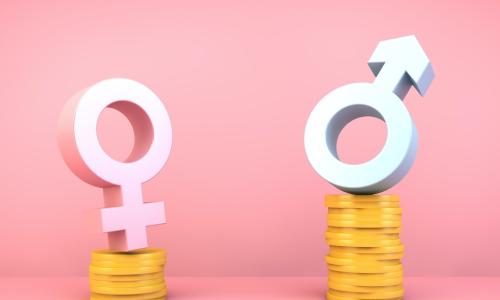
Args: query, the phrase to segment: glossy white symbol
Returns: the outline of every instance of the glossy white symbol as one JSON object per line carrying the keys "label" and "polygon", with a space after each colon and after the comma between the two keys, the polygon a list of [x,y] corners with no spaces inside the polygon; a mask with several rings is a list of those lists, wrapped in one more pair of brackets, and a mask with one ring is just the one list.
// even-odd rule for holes
{"label": "glossy white symbol", "polygon": [[[415,159],[418,143],[417,131],[410,114],[402,102],[412,84],[423,97],[435,76],[429,60],[414,35],[412,35],[380,42],[368,62],[370,68],[377,77],[373,83],[353,83],[337,88],[325,96],[313,109],[306,124],[304,141],[306,154],[310,163],[319,175],[341,190],[354,194],[374,194],[388,189],[397,183],[407,174]],[[337,140],[342,129],[351,121],[364,116],[376,117],[386,122],[387,132],[387,139],[381,151],[371,160],[361,164],[348,164],[341,161],[337,154]]]}
{"label": "glossy white symbol", "polygon": [[[102,188],[106,207],[101,210],[102,228],[108,235],[109,245],[112,250],[125,251],[148,247],[146,226],[165,223],[164,202],[143,203],[141,185],[156,175],[164,165],[170,152],[172,141],[172,130],[169,117],[161,100],[147,87],[136,81],[120,78],[115,78],[102,81],[76,94],[66,105],[61,115],[58,130],[59,144],[64,160],[75,174],[88,183]],[[134,147],[129,157],[123,162],[114,160],[102,148],[97,137],[97,123],[101,112],[107,107],[114,108],[125,115],[133,127],[135,139]]]}

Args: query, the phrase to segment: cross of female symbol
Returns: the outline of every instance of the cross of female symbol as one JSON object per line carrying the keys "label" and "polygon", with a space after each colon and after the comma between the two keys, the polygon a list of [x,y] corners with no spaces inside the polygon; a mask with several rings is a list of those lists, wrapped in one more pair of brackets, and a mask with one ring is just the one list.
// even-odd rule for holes
{"label": "cross of female symbol", "polygon": [[[170,152],[172,141],[172,129],[168,114],[161,100],[147,87],[133,80],[118,78],[102,81],[76,94],[66,105],[62,112],[58,127],[58,142],[65,162],[76,175],[88,183],[102,188],[106,208],[101,209],[102,230],[108,233],[109,247],[116,251],[127,251],[148,247],[146,226],[165,223],[164,202],[143,203],[142,184],[156,175],[164,165]],[[97,123],[101,112],[108,107],[119,111],[126,116],[132,125],[135,138],[133,150],[127,159],[122,162],[114,160],[102,148],[97,137]]]}

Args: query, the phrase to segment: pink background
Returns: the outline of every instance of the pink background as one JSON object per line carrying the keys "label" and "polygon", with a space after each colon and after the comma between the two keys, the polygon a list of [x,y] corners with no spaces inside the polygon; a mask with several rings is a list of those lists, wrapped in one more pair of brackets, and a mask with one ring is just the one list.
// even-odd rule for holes
{"label": "pink background", "polygon": [[[186,1],[166,2],[82,1],[78,3],[39,1],[28,2],[14,1],[0,3],[0,126],[2,141],[0,160],[1,199],[0,204],[0,276],[65,276],[86,274],[91,249],[106,247],[105,235],[100,232],[98,210],[103,204],[101,191],[79,180],[64,164],[56,145],[56,123],[63,104],[76,92],[100,80],[119,76],[138,80],[153,89],[165,103],[172,120],[174,139],[173,150],[164,170],[144,187],[145,200],[166,202],[167,224],[150,228],[150,245],[169,250],[168,275],[324,275],[326,211],[323,205],[323,194],[339,192],[316,174],[306,160],[303,147],[303,133],[306,120],[314,105],[330,90],[350,82],[374,80],[366,62],[379,40],[415,33],[436,69],[436,78],[424,99],[412,89],[405,101],[418,127],[421,145],[415,165],[404,180],[388,192],[400,194],[404,211],[405,270],[407,275],[457,276],[480,275],[500,275],[500,217],[498,112],[500,97],[496,76],[500,66],[500,3],[463,1],[371,1],[340,4],[333,1]],[[341,156],[356,162],[376,152],[383,142],[384,128],[379,121],[357,121],[347,129],[341,142]],[[131,130],[122,116],[106,111],[100,129],[105,149],[123,158],[132,145]]]}

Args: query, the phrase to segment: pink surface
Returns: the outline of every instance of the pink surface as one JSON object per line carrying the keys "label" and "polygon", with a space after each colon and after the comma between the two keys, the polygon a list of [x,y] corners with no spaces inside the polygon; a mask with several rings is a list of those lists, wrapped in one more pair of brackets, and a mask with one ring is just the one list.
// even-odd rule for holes
{"label": "pink surface", "polygon": [[[169,257],[167,271],[171,276],[188,275],[324,275],[326,246],[323,237],[326,221],[323,195],[338,192],[318,176],[308,164],[304,153],[303,134],[307,116],[321,97],[334,88],[355,81],[374,81],[366,62],[379,40],[415,33],[436,69],[436,78],[424,99],[412,90],[404,101],[417,124],[421,145],[416,161],[407,178],[388,192],[401,195],[404,212],[405,273],[409,275],[500,275],[499,251],[500,147],[498,116],[500,92],[498,88],[500,8],[498,1],[375,1],[339,3],[335,1],[270,1],[159,1],[126,3],[122,1],[5,1],[0,8],[0,92],[1,166],[0,274],[8,276],[83,276],[86,272],[90,250],[106,247],[106,238],[99,228],[98,211],[103,205],[101,192],[75,178],[62,161],[56,144],[56,124],[63,105],[76,92],[104,78],[120,76],[138,80],[154,90],[168,108],[173,128],[173,149],[165,169],[142,189],[147,201],[165,201],[167,224],[150,228],[150,245],[167,249]],[[383,129],[367,133],[370,123],[357,122],[341,145],[340,154],[354,161],[380,145]],[[102,125],[105,148],[119,156],[131,150],[131,130],[118,115],[106,114]]]}
{"label": "pink surface", "polygon": [[[168,300],[193,300],[227,300],[241,299],[264,300],[324,300],[326,291],[325,279],[318,277],[236,277],[175,277],[166,279],[169,290]],[[447,277],[443,278],[433,277],[410,277],[405,279],[405,300],[494,300],[500,298],[500,277]],[[88,284],[87,278],[81,277],[75,277],[55,278],[48,277],[44,278],[0,278],[0,285],[2,292],[2,297],[13,300],[24,299],[51,300],[67,299],[78,300],[89,299]]]}

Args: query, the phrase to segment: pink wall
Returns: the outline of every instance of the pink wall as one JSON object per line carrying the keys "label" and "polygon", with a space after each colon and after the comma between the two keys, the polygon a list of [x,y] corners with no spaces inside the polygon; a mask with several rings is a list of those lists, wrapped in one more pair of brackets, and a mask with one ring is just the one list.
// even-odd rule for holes
{"label": "pink wall", "polygon": [[[323,237],[326,221],[323,194],[339,192],[316,174],[305,159],[302,134],[309,113],[322,96],[334,88],[350,82],[374,80],[366,63],[379,40],[415,33],[433,63],[437,75],[425,99],[412,90],[405,101],[416,122],[421,139],[417,160],[409,175],[389,192],[401,194],[403,210],[406,275],[500,275],[500,188],[500,144],[498,118],[500,99],[497,76],[500,69],[500,4],[496,1],[440,1],[370,1],[338,5],[331,1],[259,1],[235,4],[239,1],[186,1],[125,4],[121,1],[82,1],[78,4],[12,1],[0,4],[0,126],[2,138],[0,161],[1,198],[0,205],[0,275],[85,275],[90,251],[107,245],[99,227],[98,208],[103,206],[101,191],[80,181],[65,165],[56,146],[56,122],[63,105],[75,92],[100,80],[117,76],[128,77],[146,84],[162,98],[171,116],[175,143],[168,164],[158,176],[144,186],[145,199],[166,201],[167,224],[149,229],[151,245],[169,250],[169,275],[312,275],[325,273],[323,257],[327,249]],[[342,152],[348,159],[359,159],[382,144],[383,126],[376,126],[376,134],[366,133],[374,122],[355,122],[342,143]],[[122,157],[132,142],[126,123],[110,111],[101,125],[105,146]],[[110,141],[113,130],[126,129],[117,140]]]}

